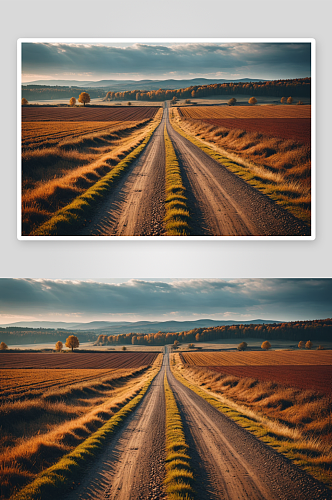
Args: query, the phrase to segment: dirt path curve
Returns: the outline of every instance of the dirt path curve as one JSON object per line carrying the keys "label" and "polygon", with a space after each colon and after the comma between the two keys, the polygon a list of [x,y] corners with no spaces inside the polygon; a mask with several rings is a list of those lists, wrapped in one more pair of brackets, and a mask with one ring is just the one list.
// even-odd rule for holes
{"label": "dirt path curve", "polygon": [[76,235],[84,236],[161,236],[165,234],[163,221],[165,216],[165,158],[164,131],[167,109],[165,108],[162,120],[153,135],[144,151],[129,169],[128,172],[103,203],[101,203],[87,226]]}
{"label": "dirt path curve", "polygon": [[164,379],[166,364],[168,358],[164,357],[162,368],[150,387],[142,402],[125,424],[110,441],[99,458],[90,465],[89,469],[85,472],[80,485],[62,500],[162,500],[166,498],[163,483],[165,475],[165,412]]}
{"label": "dirt path curve", "polygon": [[293,236],[310,235],[310,229],[301,221],[279,206],[207,155],[199,148],[176,132],[171,125],[167,115],[167,130],[171,139],[181,166],[183,179],[188,195],[189,207],[192,214],[194,234],[209,236]]}
{"label": "dirt path curve", "polygon": [[296,467],[289,461],[222,414],[203,399],[177,381],[167,366],[167,374],[170,385],[175,395],[184,423],[185,434],[193,457],[197,481],[196,488],[199,500],[331,500],[331,493],[325,487]]}

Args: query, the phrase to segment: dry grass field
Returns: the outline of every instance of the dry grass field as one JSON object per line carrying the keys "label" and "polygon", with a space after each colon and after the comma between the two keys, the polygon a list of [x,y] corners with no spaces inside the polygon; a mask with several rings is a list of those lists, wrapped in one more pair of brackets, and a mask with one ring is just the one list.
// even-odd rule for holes
{"label": "dry grass field", "polygon": [[[141,389],[153,370],[157,370],[161,362],[161,355],[154,353],[147,358],[143,353],[135,353],[137,358],[133,364],[132,353],[117,353],[122,360],[122,364],[117,360],[117,367],[110,369],[70,369],[70,358],[76,358],[76,353],[54,355],[60,358],[68,358],[67,369],[38,369],[34,368],[6,369],[1,370],[0,413],[0,426],[2,430],[0,441],[0,472],[1,498],[8,498],[13,492],[34,479],[38,473],[54,463],[61,457],[74,448],[108,420]],[[114,357],[114,353],[100,353],[92,356]],[[29,354],[21,354],[22,358],[27,356],[27,365],[30,366]],[[136,365],[130,368],[130,364]]]}
{"label": "dry grass field", "polygon": [[197,138],[217,151],[238,163],[239,167],[232,171],[299,217],[310,224],[311,210],[311,170],[310,121],[311,105],[297,106],[281,106],[219,106],[174,108],[173,113],[173,118],[175,122],[184,132]]}
{"label": "dry grass field", "polygon": [[[314,443],[330,446],[332,441],[331,388],[332,351],[301,352],[279,351],[268,352],[194,353],[177,354],[185,376],[201,386],[261,415],[287,426]],[[321,386],[324,380],[327,387]],[[332,466],[332,456],[330,458],[330,466]]]}
{"label": "dry grass field", "polygon": [[22,233],[28,235],[37,227],[48,219],[58,210],[67,205],[110,171],[122,159],[144,140],[162,110],[155,107],[144,107],[130,108],[103,108],[99,110],[95,108],[88,109],[80,108],[23,108],[22,129]]}

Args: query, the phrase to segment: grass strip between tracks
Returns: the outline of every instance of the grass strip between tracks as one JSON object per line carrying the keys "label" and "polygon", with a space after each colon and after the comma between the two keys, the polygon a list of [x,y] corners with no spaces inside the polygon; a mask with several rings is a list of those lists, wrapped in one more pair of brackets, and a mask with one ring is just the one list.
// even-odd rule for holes
{"label": "grass strip between tracks", "polygon": [[271,183],[264,182],[259,179],[255,173],[250,172],[247,168],[229,158],[225,155],[223,155],[213,148],[181,129],[179,125],[175,123],[175,120],[170,118],[170,122],[175,131],[192,143],[213,159],[256,189],[267,196],[280,206],[289,211],[293,215],[306,223],[310,227],[311,222],[310,218],[306,215],[298,204],[290,197],[285,201],[284,196],[279,191],[277,186],[275,186]]}
{"label": "grass strip between tracks", "polygon": [[187,198],[185,194],[185,188],[182,181],[179,163],[171,141],[169,137],[165,126],[164,134],[166,158],[166,212],[165,221],[167,236],[190,236],[190,229],[189,222],[190,216],[187,204]]}
{"label": "grass strip between tracks", "polygon": [[193,486],[194,479],[190,463],[189,447],[185,439],[181,417],[172,391],[169,384],[165,373],[164,385],[166,404],[166,476],[165,481],[167,497],[168,500],[193,500],[195,493]]}
{"label": "grass strip between tracks", "polygon": [[40,473],[34,481],[12,496],[11,500],[54,500],[58,499],[71,488],[75,480],[79,479],[88,463],[99,454],[106,442],[138,405],[142,400],[153,380],[159,371],[158,369],[145,384],[137,396],[135,397],[115,414],[112,418],[71,452],[63,457],[58,463]]}
{"label": "grass strip between tracks", "polygon": [[318,464],[311,461],[311,456],[315,457],[317,454],[305,444],[277,434],[263,425],[264,424],[222,402],[206,390],[190,382],[180,374],[175,364],[174,356],[172,357],[170,365],[171,371],[178,381],[201,397],[218,410],[259,439],[293,462],[317,480],[323,483],[332,490],[332,483],[331,460],[326,461],[322,460],[322,463]]}
{"label": "grass strip between tracks", "polygon": [[68,205],[56,212],[54,216],[39,227],[30,235],[34,236],[49,236],[72,235],[74,231],[82,227],[95,208],[98,203],[101,202],[110,191],[118,182],[126,172],[127,170],[145,149],[155,130],[160,124],[161,118],[155,124],[141,144],[137,147],[115,166],[112,170],[93,185],[84,193],[76,198]]}

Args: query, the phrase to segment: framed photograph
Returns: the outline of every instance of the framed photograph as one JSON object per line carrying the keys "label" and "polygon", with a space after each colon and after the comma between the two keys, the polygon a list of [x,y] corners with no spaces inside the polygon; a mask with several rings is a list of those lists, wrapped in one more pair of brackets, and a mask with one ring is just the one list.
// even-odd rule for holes
{"label": "framed photograph", "polygon": [[21,240],[70,239],[150,239],[221,240],[280,239],[315,240],[315,39],[54,39],[18,39],[17,123],[18,149],[18,212],[17,235]]}

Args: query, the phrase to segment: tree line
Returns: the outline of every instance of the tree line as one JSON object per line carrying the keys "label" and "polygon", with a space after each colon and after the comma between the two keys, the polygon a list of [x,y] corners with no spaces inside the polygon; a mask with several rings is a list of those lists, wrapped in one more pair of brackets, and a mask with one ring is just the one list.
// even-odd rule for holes
{"label": "tree line", "polygon": [[332,339],[332,319],[323,319],[325,320],[303,321],[256,325],[248,324],[203,328],[197,328],[192,330],[180,332],[161,332],[145,334],[130,333],[126,334],[112,335],[102,334],[98,336],[97,345],[115,345],[119,344],[138,345],[159,345],[174,344],[174,340],[181,343],[202,342],[213,341],[223,339],[235,339],[244,340],[250,338],[263,338],[267,340],[283,340],[300,341],[304,339],[319,340],[323,340],[327,341]]}
{"label": "tree line", "polygon": [[[28,102],[36,100],[64,99],[74,97],[78,100],[80,93],[86,92],[86,88],[71,87],[49,86],[41,86],[33,85],[31,86],[22,86],[22,98],[26,98]],[[89,88],[89,94],[91,99],[96,98],[104,98],[106,95],[106,90]]]}
{"label": "tree line", "polygon": [[195,86],[173,90],[161,89],[148,91],[132,90],[120,92],[110,91],[106,94],[105,100],[122,100],[161,101],[170,100],[174,98],[179,99],[197,98],[208,97],[216,95],[224,95],[229,96],[241,94],[255,96],[272,96],[281,97],[285,95],[291,95],[295,97],[310,97],[311,93],[311,78],[301,78],[303,79],[280,80],[264,82],[236,82]]}

